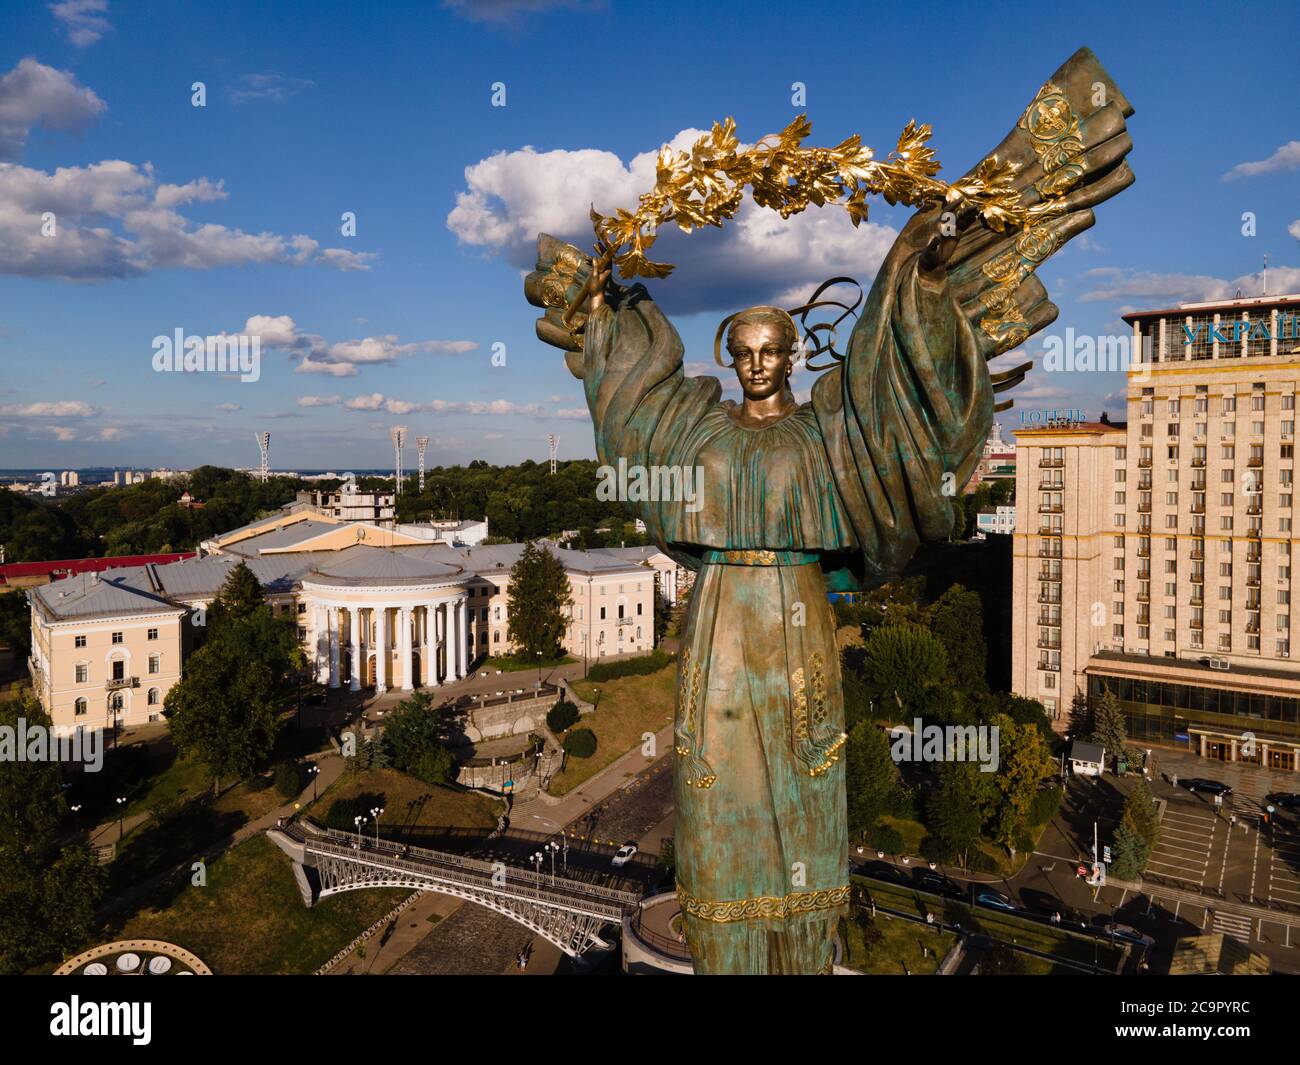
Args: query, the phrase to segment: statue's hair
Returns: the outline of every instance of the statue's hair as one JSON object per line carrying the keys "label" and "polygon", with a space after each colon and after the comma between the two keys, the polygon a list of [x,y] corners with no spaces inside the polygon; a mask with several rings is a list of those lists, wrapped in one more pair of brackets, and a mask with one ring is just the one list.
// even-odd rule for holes
{"label": "statue's hair", "polygon": [[[824,282],[817,288],[808,302],[790,311],[768,305],[752,307],[724,318],[715,332],[714,351],[715,362],[728,369],[735,365],[724,362],[721,355],[722,339],[725,330],[728,351],[736,326],[748,324],[775,325],[781,329],[791,347],[796,349],[795,358],[802,356],[805,365],[810,369],[819,370],[828,367],[812,365],[810,359],[822,352],[828,352],[836,362],[844,358],[834,347],[835,327],[846,318],[854,316],[862,300],[861,287],[849,277],[837,277]],[[837,300],[820,298],[825,290],[835,285],[846,283],[858,289],[858,296],[851,305]],[[831,323],[808,324],[809,311],[823,307],[835,307],[844,312]],[[794,319],[796,313],[804,326],[804,339],[800,343],[800,330]],[[825,334],[827,339],[821,340],[819,334]]]}

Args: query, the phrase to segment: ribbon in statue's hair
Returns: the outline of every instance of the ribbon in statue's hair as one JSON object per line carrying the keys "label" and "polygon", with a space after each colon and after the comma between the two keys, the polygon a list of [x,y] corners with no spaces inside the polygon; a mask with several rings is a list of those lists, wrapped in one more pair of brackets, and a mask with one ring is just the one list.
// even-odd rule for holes
{"label": "ribbon in statue's hair", "polygon": [[[816,371],[828,369],[833,365],[844,360],[845,355],[835,347],[838,326],[847,318],[854,317],[863,300],[863,292],[859,283],[846,275],[825,280],[804,304],[788,310],[774,307],[751,308],[731,314],[722,320],[715,333],[714,348],[715,362],[727,369],[732,365],[724,362],[721,356],[722,341],[727,328],[735,319],[755,311],[766,311],[788,323],[797,345],[803,352],[804,363],[807,368]],[[840,284],[850,284],[858,291],[851,305],[835,299],[820,299],[827,289]],[[843,312],[832,321],[809,323],[809,314],[815,309],[834,306]],[[820,366],[813,365],[811,360],[822,353],[828,353],[834,361]]]}

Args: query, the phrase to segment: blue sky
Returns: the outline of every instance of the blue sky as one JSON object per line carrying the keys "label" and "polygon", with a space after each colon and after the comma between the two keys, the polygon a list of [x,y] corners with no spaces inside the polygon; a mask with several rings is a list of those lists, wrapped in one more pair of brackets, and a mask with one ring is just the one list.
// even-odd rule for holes
{"label": "blue sky", "polygon": [[[568,2],[516,0],[431,4],[7,1],[0,56],[0,467],[255,465],[254,430],[270,429],[274,468],[364,468],[391,463],[390,424],[431,436],[429,464],[545,458],[547,432],[559,434],[561,458],[594,453],[579,386],[556,351],[538,342],[520,284],[539,227],[590,244],[587,207],[635,206],[652,155],[665,142],[731,114],[751,141],[807,111],[815,143],[833,144],[854,131],[883,155],[910,117],[931,123],[944,177],[956,177],[1000,141],[1045,79],[1080,45],[1090,45],[1138,110],[1129,122],[1137,184],[1098,211],[1098,225],[1050,262],[1040,274],[1062,312],[1052,332],[1113,333],[1124,310],[1259,290],[1267,253],[1270,292],[1300,290],[1300,76],[1287,51],[1300,23],[1294,3],[1223,6],[1174,4],[980,5]],[[706,372],[716,320],[745,304],[801,297],[821,278],[847,270],[866,283],[908,212],[878,202],[857,232],[831,207],[786,223],[749,207],[725,230],[660,242],[678,272],[651,288],[678,321],[695,371]],[[264,347],[259,381],[154,372],[152,339],[180,328],[188,334],[258,332]],[[1094,415],[1124,387],[1120,374],[1050,374],[1036,369],[1012,396],[1020,408],[1084,406]],[[806,84],[807,107],[791,106],[792,83]],[[44,210],[55,210],[55,235],[41,235]],[[192,107],[192,83],[202,81],[207,106]],[[343,212],[356,213],[356,236],[341,233]],[[493,83],[505,84],[505,107],[492,107]],[[1241,234],[1246,211],[1255,214],[1256,236]],[[505,345],[505,366],[490,363],[496,344]],[[1042,333],[1023,352],[1039,356]]]}

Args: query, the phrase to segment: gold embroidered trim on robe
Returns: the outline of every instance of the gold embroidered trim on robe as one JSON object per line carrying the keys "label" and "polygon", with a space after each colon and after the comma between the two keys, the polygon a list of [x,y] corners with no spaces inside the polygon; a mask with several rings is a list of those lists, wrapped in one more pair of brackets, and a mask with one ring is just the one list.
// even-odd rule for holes
{"label": "gold embroidered trim on robe", "polygon": [[677,897],[683,912],[699,919],[717,923],[725,923],[762,919],[784,919],[793,915],[832,909],[848,904],[850,896],[849,884],[831,889],[787,894],[783,897],[769,896],[737,900],[717,901],[698,899],[678,886]]}

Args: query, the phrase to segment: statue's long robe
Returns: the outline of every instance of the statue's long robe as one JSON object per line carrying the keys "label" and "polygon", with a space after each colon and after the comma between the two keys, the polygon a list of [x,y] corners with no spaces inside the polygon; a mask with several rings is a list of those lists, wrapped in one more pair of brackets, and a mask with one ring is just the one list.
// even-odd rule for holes
{"label": "statue's long robe", "polygon": [[698,571],[681,651],[675,728],[677,881],[696,972],[820,972],[831,966],[834,928],[848,898],[843,701],[833,619],[826,592],[873,586],[899,569],[922,539],[945,538],[953,528],[955,497],[967,481],[991,424],[993,399],[983,354],[946,281],[927,281],[918,271],[918,254],[900,245],[883,265],[849,343],[846,359],[815,382],[812,402],[761,430],[742,427],[730,417],[716,378],[684,376],[680,335],[642,290],[594,312],[586,328],[582,373],[602,464],[700,469],[699,498],[639,502],[639,511],[652,536],[671,556]]}

